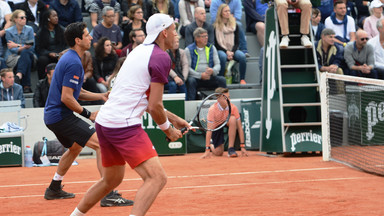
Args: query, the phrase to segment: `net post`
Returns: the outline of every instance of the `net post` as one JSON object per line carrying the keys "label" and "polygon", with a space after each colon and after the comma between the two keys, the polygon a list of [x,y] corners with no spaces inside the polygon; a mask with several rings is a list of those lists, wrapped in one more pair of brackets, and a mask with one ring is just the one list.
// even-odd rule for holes
{"label": "net post", "polygon": [[328,108],[327,89],[327,82],[328,76],[327,78],[328,73],[327,72],[323,72],[322,74],[321,72],[320,83],[320,93],[321,105],[322,131],[322,149],[323,161],[329,161],[330,153],[330,146],[329,125],[329,112]]}

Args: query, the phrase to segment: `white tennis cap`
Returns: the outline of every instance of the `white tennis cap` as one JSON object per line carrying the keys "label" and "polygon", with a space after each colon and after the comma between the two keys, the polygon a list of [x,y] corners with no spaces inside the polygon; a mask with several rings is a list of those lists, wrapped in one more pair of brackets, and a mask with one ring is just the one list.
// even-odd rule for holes
{"label": "white tennis cap", "polygon": [[173,20],[169,15],[165,14],[158,13],[153,15],[148,19],[146,26],[146,29],[147,35],[143,43],[144,44],[150,44],[154,42],[158,36],[160,32],[167,28],[168,27],[173,24],[174,21]]}
{"label": "white tennis cap", "polygon": [[383,7],[383,3],[379,0],[372,0],[374,1],[370,2],[370,6],[369,4],[370,9]]}

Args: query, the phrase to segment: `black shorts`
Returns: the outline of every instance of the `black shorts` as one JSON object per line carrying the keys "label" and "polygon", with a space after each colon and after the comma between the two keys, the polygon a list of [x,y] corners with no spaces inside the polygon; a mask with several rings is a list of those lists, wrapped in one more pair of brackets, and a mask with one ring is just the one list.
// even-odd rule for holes
{"label": "black shorts", "polygon": [[224,144],[224,127],[222,127],[222,128],[216,131],[213,131],[212,134],[212,143],[214,146],[216,148],[223,144]]}
{"label": "black shorts", "polygon": [[51,131],[53,131],[57,138],[65,148],[70,148],[73,144],[75,142],[81,146],[84,147],[92,135],[96,132],[95,128],[87,123],[83,120],[73,114],[68,116],[67,116],[57,123],[46,125]]}

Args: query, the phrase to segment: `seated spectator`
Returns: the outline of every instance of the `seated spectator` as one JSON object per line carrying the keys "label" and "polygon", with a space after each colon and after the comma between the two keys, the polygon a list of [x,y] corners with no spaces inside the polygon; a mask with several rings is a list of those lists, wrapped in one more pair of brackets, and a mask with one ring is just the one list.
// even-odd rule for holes
{"label": "seated spectator", "polygon": [[126,58],[127,57],[123,57],[119,58],[113,71],[113,72],[108,80],[108,91],[111,91],[115,81],[116,77],[120,70]]}
{"label": "seated spectator", "polygon": [[195,42],[191,44],[185,49],[185,53],[187,57],[189,66],[189,73],[186,84],[187,84],[187,100],[196,100],[197,89],[202,87],[206,88],[213,89],[220,87],[226,88],[226,79],[222,76],[218,76],[220,69],[220,61],[215,46],[211,44],[208,44],[208,34],[206,30],[200,27],[197,27],[193,34],[195,39]]}
{"label": "seated spectator", "polygon": [[246,19],[246,29],[248,32],[252,32],[257,35],[258,41],[261,46],[264,46],[265,18],[265,13],[268,8],[268,4],[266,3],[261,3],[261,0],[244,0],[243,2],[243,6],[245,11]]}
{"label": "seated spectator", "polygon": [[122,50],[120,57],[126,57],[132,50],[138,46],[143,43],[146,37],[146,36],[143,30],[141,28],[139,29],[133,29],[129,34],[129,38],[132,43],[130,43],[125,47]]}
{"label": "seated spectator", "polygon": [[374,60],[375,58],[374,66],[375,64],[374,68],[378,73],[378,78],[380,79],[384,79],[384,50],[383,46],[384,42],[384,19],[382,19],[377,21],[377,28],[379,33],[374,37],[368,41],[368,45],[369,43],[373,48],[374,46]]}
{"label": "seated spectator", "polygon": [[[231,0],[226,4],[229,6],[230,10],[231,13],[236,20],[236,22],[239,27],[239,49],[246,54],[247,57],[249,57],[247,46],[247,42],[245,37],[245,33],[241,22],[242,14],[242,4],[241,0]],[[212,24],[214,23],[217,17],[219,7],[225,2],[222,0],[212,0],[210,7],[211,23]]]}
{"label": "seated spectator", "polygon": [[154,14],[159,13],[167,14],[173,17],[175,16],[174,7],[173,3],[169,0],[147,0],[146,5],[147,17],[146,15],[145,20],[149,20],[147,19]]}
{"label": "seated spectator", "polygon": [[54,71],[56,66],[56,63],[52,63],[48,64],[45,70],[46,76],[44,79],[40,79],[36,85],[35,91],[33,97],[33,106],[36,107],[45,107],[45,105],[48,95],[49,89]]}
{"label": "seated spectator", "polygon": [[312,4],[311,4],[310,0],[296,0],[294,3],[290,0],[275,0],[277,15],[279,20],[279,24],[281,29],[282,38],[280,44],[280,48],[288,48],[290,40],[289,38],[289,34],[288,11],[288,4],[292,5],[293,7],[301,9],[300,28],[301,38],[301,44],[305,47],[312,47],[312,43],[309,38],[309,27],[310,27],[309,23],[311,19]]}
{"label": "seated spectator", "polygon": [[124,33],[122,43],[124,47],[128,45],[128,44],[132,42],[129,37],[130,33],[132,30],[133,29],[142,29],[146,35],[146,24],[144,21],[143,16],[143,12],[142,8],[138,5],[137,5],[130,7],[128,14],[130,20],[131,20],[129,24],[124,27]]}
{"label": "seated spectator", "polygon": [[114,23],[115,25],[119,25],[119,20],[120,12],[121,8],[119,3],[115,0],[95,0],[90,4],[89,5],[89,10],[91,19],[92,27],[95,28],[95,26],[103,21],[103,15],[102,10],[103,12],[104,7],[109,6],[113,8],[115,13]]}
{"label": "seated spectator", "polygon": [[124,21],[128,23],[128,22],[132,20],[128,17],[128,15],[129,11],[132,6],[138,5],[142,8],[143,16],[143,17],[147,17],[146,14],[146,3],[145,5],[146,0],[144,0],[144,2],[143,4],[143,0],[122,0],[121,3],[121,10],[123,13],[122,21],[124,22]]}
{"label": "seated spectator", "polygon": [[346,15],[351,16],[355,21],[357,18],[357,13],[356,15],[355,5],[353,1],[346,0],[342,0],[346,5],[346,11],[347,9]]}
{"label": "seated spectator", "polygon": [[372,45],[367,43],[369,39],[367,33],[363,30],[358,30],[356,33],[356,41],[349,42],[345,47],[344,52],[344,58],[349,69],[348,74],[354,76],[366,77],[371,78],[378,78],[378,74],[376,70],[374,70],[374,66],[375,61],[374,56],[374,49]]}
{"label": "seated spectator", "polygon": [[194,42],[194,38],[193,33],[198,27],[200,27],[204,29],[208,32],[208,43],[210,44],[214,44],[214,29],[212,25],[210,23],[206,22],[206,12],[204,8],[202,7],[196,7],[194,12],[194,16],[195,20],[191,24],[186,27],[185,34],[185,47],[186,47]]}
{"label": "seated spectator", "polygon": [[379,32],[378,31],[377,26],[376,28],[377,21],[384,18],[383,14],[383,3],[379,0],[375,0],[371,2],[370,7],[369,5],[371,15],[365,19],[364,25],[363,29],[368,33],[368,37],[371,38],[375,37]]}
{"label": "seated spectator", "polygon": [[[81,57],[81,61],[84,71],[84,76],[83,85],[82,87],[86,90],[96,93],[100,93],[100,92],[97,86],[97,83],[93,75],[94,73],[93,66],[93,62],[92,55],[89,51],[85,51],[83,56]],[[91,104],[103,104],[103,101],[97,101],[95,102],[91,102]]]}
{"label": "seated spectator", "polygon": [[115,19],[119,19],[116,16],[113,8],[109,6],[105,6],[102,11],[103,17],[103,21],[99,24],[94,27],[93,32],[93,38],[92,42],[94,47],[96,47],[98,42],[100,38],[105,37],[107,37],[112,43],[113,48],[116,49],[121,49],[122,47],[122,38],[120,29],[114,22]]}
{"label": "seated spectator", "polygon": [[40,0],[26,0],[22,3],[19,3],[15,5],[15,9],[19,9],[24,11],[26,15],[27,22],[26,24],[32,27],[35,33],[39,30],[38,29],[40,21],[40,15],[44,13],[47,9],[47,7],[45,3]]}
{"label": "seated spectator", "polygon": [[5,0],[3,1],[8,2],[9,6],[10,6],[12,11],[16,10],[15,7],[15,5],[21,3],[25,2],[25,0]]}
{"label": "seated spectator", "polygon": [[38,55],[37,67],[38,75],[39,79],[44,79],[46,72],[45,73],[46,67],[49,63],[57,63],[60,51],[61,52],[67,48],[64,37],[64,30],[58,23],[58,15],[56,11],[52,9],[48,9],[42,16],[42,20],[41,25],[36,38],[36,52]]}
{"label": "seated spectator", "polygon": [[336,0],[334,4],[334,12],[330,17],[326,18],[325,23],[325,27],[333,29],[336,33],[335,42],[341,44],[345,46],[347,42],[351,41],[355,41],[356,36],[355,35],[356,30],[355,23],[354,19],[346,14],[346,4],[341,0]]}
{"label": "seated spectator", "polygon": [[313,8],[312,11],[312,15],[311,20],[313,36],[314,36],[315,42],[319,41],[321,38],[321,34],[324,28],[325,28],[324,24],[320,22],[322,16],[320,10],[316,8]]}
{"label": "seated spectator", "polygon": [[23,90],[22,86],[14,82],[14,74],[12,69],[10,68],[5,68],[0,71],[1,82],[0,83],[0,101],[5,101],[20,100],[21,102],[21,107],[25,109],[25,99],[23,94]]}
{"label": "seated spectator", "polygon": [[[234,146],[237,133],[239,134],[240,145],[241,149],[241,156],[249,156],[245,148],[245,138],[239,111],[236,105],[230,103],[231,110],[230,117],[226,126],[228,129],[228,157],[236,157],[238,156],[235,150]],[[214,132],[210,131],[206,131],[206,149],[204,155],[201,156],[201,158],[209,158],[212,150],[212,154],[216,156],[222,156],[224,151],[224,146],[225,142],[224,137],[224,127]],[[207,118],[208,122],[213,122],[217,121],[222,116],[222,112],[226,112],[228,115],[227,107],[221,107],[224,106],[228,106],[223,97],[218,97],[217,103],[213,104],[209,109]],[[224,95],[228,98],[230,98],[229,90],[226,88],[217,88],[214,93],[220,93]]]}
{"label": "seated spectator", "polygon": [[93,59],[94,77],[97,82],[97,86],[99,89],[101,93],[106,92],[107,92],[108,83],[108,79],[109,77],[112,73],[116,64],[118,57],[113,48],[112,47],[111,41],[107,38],[106,37],[102,37],[99,41],[95,49],[95,56]]}
{"label": "seated spectator", "polygon": [[59,24],[65,27],[71,23],[84,21],[83,20],[83,18],[81,10],[77,0],[55,0],[50,4],[50,8],[54,9],[58,14],[59,18]]}
{"label": "seated spectator", "polygon": [[215,44],[217,48],[220,61],[221,67],[219,75],[224,76],[227,61],[234,60],[239,62],[240,76],[240,84],[246,84],[245,80],[246,68],[246,57],[244,53],[238,49],[239,47],[239,27],[237,24],[235,19],[230,12],[230,7],[226,4],[222,4],[217,11],[217,15],[216,20],[214,24],[215,32]]}
{"label": "seated spectator", "polygon": [[370,3],[373,1],[371,0],[355,0],[355,3],[357,11],[358,17],[357,15],[357,20],[361,20],[359,19],[370,16],[369,9]]}
{"label": "seated spectator", "polygon": [[188,78],[189,68],[188,60],[186,56],[185,51],[179,48],[179,38],[175,36],[175,39],[173,43],[173,49],[171,49],[167,50],[168,53],[172,61],[172,65],[171,70],[168,77],[168,83],[163,88],[168,89],[168,93],[187,93],[186,89],[185,80]]}
{"label": "seated spectator", "polygon": [[[12,26],[12,24],[10,20],[12,15],[12,11],[9,5],[4,1],[0,1],[0,38],[4,36],[5,34],[5,30]],[[0,57],[3,56],[3,52],[2,45],[0,42]]]}
{"label": "seated spectator", "polygon": [[322,31],[321,35],[321,39],[317,42],[315,43],[317,60],[318,62],[319,71],[322,72],[334,73],[339,74],[343,74],[343,69],[341,68],[341,64],[343,60],[343,47],[334,42],[335,35],[335,31],[327,28]]}
{"label": "seated spectator", "polygon": [[178,10],[180,14],[180,22],[179,31],[182,36],[185,37],[185,30],[186,26],[191,24],[194,20],[194,14],[197,7],[204,7],[204,3],[203,0],[180,0],[178,7]]}
{"label": "seated spectator", "polygon": [[11,21],[15,24],[6,30],[6,40],[8,48],[6,55],[7,66],[11,68],[15,68],[16,74],[15,79],[15,83],[22,84],[24,93],[31,93],[31,69],[34,63],[35,59],[35,39],[34,35],[33,28],[27,25],[26,24],[26,16],[24,11],[20,10],[15,10],[12,14]]}

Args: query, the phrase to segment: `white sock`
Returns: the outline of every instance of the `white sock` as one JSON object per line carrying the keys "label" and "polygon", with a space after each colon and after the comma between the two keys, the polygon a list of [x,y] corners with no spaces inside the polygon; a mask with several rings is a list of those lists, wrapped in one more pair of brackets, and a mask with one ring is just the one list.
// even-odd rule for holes
{"label": "white sock", "polygon": [[80,210],[78,210],[77,206],[70,216],[85,216],[84,212],[83,214]]}
{"label": "white sock", "polygon": [[136,216],[132,214],[131,214],[128,216]]}
{"label": "white sock", "polygon": [[53,178],[53,180],[58,181],[62,181],[64,177],[64,176],[59,175],[57,172],[56,172]]}

